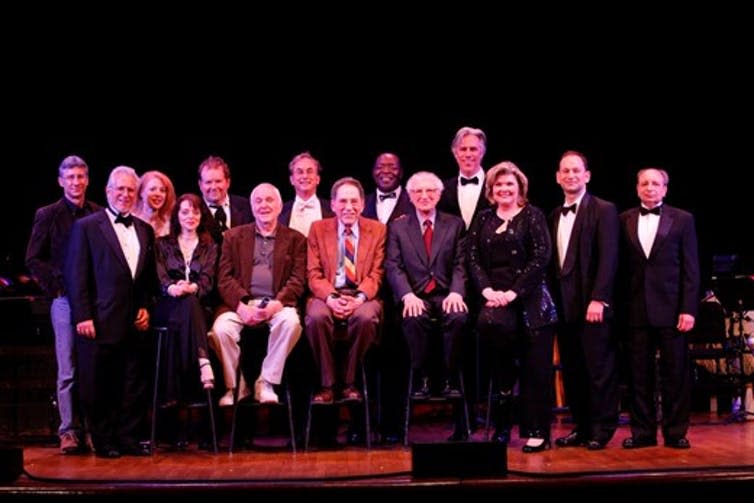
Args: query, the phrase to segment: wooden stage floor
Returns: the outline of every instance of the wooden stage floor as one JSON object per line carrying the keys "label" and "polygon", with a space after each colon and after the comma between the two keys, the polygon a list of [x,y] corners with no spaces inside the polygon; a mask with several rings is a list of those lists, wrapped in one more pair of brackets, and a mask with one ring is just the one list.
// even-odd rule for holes
{"label": "wooden stage floor", "polygon": [[[285,438],[268,439],[261,448],[217,455],[192,448],[176,453],[157,448],[152,457],[124,457],[114,460],[100,459],[92,455],[62,456],[56,448],[29,445],[24,448],[24,473],[17,481],[0,486],[0,499],[48,499],[115,497],[130,497],[141,494],[194,494],[221,495],[259,492],[282,499],[314,496],[319,491],[324,498],[369,500],[401,495],[431,496],[435,500],[483,500],[498,494],[531,494],[532,490],[559,495],[565,492],[641,496],[661,487],[692,490],[699,495],[706,491],[737,490],[754,486],[754,421],[726,424],[716,415],[694,415],[689,437],[692,449],[676,450],[661,446],[634,450],[621,449],[621,441],[630,434],[628,426],[622,424],[606,450],[588,451],[582,448],[553,448],[542,453],[526,454],[521,453],[522,441],[516,437],[508,449],[508,476],[493,478],[476,478],[413,479],[411,449],[398,446],[349,447],[293,453],[285,449]],[[443,442],[449,431],[448,423],[412,427],[412,440],[419,442]],[[553,426],[553,437],[570,432],[570,425],[558,423]],[[484,441],[484,434],[480,431],[473,436],[473,441]]]}

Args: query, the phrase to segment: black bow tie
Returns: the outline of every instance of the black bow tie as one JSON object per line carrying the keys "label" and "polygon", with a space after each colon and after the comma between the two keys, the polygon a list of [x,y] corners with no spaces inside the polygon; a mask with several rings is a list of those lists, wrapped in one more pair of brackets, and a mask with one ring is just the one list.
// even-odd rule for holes
{"label": "black bow tie", "polygon": [[132,215],[129,215],[125,216],[121,214],[118,214],[115,220],[116,224],[120,223],[127,227],[127,228],[131,226],[133,223],[133,219]]}
{"label": "black bow tie", "polygon": [[577,208],[577,204],[575,203],[569,206],[564,206],[561,208],[561,212],[562,216],[566,216],[569,212],[573,212],[575,215]]}
{"label": "black bow tie", "polygon": [[389,193],[383,194],[379,194],[379,199],[381,202],[385,200],[386,199],[395,199],[397,198],[397,194],[395,192],[391,192]]}
{"label": "black bow tie", "polygon": [[642,206],[640,208],[640,214],[643,216],[651,213],[659,216],[661,213],[661,206],[657,206],[651,209],[648,209]]}
{"label": "black bow tie", "polygon": [[474,177],[470,178],[460,177],[460,182],[462,187],[468,184],[472,184],[476,185],[480,182],[479,181],[478,177]]}

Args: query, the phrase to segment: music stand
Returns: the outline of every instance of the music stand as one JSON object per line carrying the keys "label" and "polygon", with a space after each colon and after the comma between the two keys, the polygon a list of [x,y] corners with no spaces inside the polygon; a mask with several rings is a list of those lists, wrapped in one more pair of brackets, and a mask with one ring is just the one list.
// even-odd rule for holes
{"label": "music stand", "polygon": [[[744,321],[751,321],[745,313],[754,309],[754,276],[741,274],[731,274],[715,278],[715,292],[723,307],[730,317],[728,332],[729,341],[739,360],[739,378],[741,386],[740,391],[742,397],[746,384],[753,381],[752,376],[745,373],[744,364],[744,354],[748,346],[749,334],[744,333]],[[754,411],[747,411],[745,403],[743,403],[738,411],[732,413],[724,422],[728,423],[745,421],[747,416],[754,416]]]}

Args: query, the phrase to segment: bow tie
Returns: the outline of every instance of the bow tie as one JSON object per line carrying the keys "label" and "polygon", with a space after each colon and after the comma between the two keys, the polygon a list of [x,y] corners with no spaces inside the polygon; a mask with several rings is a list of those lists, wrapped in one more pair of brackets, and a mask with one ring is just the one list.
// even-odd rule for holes
{"label": "bow tie", "polygon": [[116,224],[120,223],[127,227],[127,228],[131,226],[133,223],[133,217],[130,215],[125,216],[119,213],[115,220]]}
{"label": "bow tie", "polygon": [[470,178],[460,177],[460,182],[462,187],[468,184],[472,184],[476,185],[480,182],[479,181],[478,177],[474,177]]}
{"label": "bow tie", "polygon": [[315,207],[315,203],[311,202],[301,202],[296,205],[297,212],[298,211],[303,211],[307,209],[314,209]]}
{"label": "bow tie", "polygon": [[661,206],[657,206],[651,209],[648,209],[642,206],[640,208],[640,214],[643,216],[651,213],[659,216],[661,213]]}
{"label": "bow tie", "polygon": [[575,215],[577,208],[577,204],[575,203],[569,206],[564,206],[561,208],[561,212],[562,216],[566,216],[569,212],[573,212]]}
{"label": "bow tie", "polygon": [[379,199],[381,202],[385,200],[386,199],[395,199],[397,198],[397,194],[394,192],[388,192],[390,193],[380,194],[379,195]]}

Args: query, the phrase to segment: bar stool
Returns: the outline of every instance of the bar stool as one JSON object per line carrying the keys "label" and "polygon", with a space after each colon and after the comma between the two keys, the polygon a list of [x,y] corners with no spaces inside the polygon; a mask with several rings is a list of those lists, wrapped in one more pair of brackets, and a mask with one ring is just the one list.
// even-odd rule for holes
{"label": "bar stool", "polygon": [[[156,431],[158,403],[158,394],[159,386],[163,344],[166,343],[169,330],[167,326],[159,326],[153,328],[157,335],[157,345],[153,394],[151,424],[150,445],[154,451],[156,444]],[[200,404],[200,406],[206,406],[209,414],[213,444],[213,453],[218,454],[218,447],[214,411],[212,400],[212,389],[205,389],[207,399],[206,404]]]}
{"label": "bar stool", "polygon": [[404,446],[408,446],[408,438],[412,408],[412,403],[448,403],[454,401],[460,401],[463,408],[464,424],[468,439],[471,435],[469,414],[463,375],[462,369],[458,368],[457,374],[461,395],[460,397],[430,396],[426,398],[419,398],[411,396],[413,392],[414,370],[412,367],[409,371],[405,412],[404,419]]}
{"label": "bar stool", "polygon": [[[262,339],[256,336],[262,331],[269,333],[269,328],[266,326],[255,328],[245,328],[241,333],[241,339],[238,344],[241,349],[237,366],[235,379],[236,385],[233,391],[233,405],[231,425],[230,442],[229,453],[232,453],[235,443],[235,437],[238,409],[240,402],[238,398],[240,386],[240,381],[245,363],[249,359],[249,355],[244,356],[248,349],[245,351],[244,347],[249,345],[248,339],[257,340]],[[247,401],[248,405],[255,407],[267,406],[271,407],[280,406],[286,406],[291,446],[293,454],[297,452],[296,438],[294,425],[290,387],[284,373],[282,385],[285,399],[280,403],[265,404],[254,401]],[[247,384],[255,381],[246,379]],[[257,352],[252,356],[259,356]]]}
{"label": "bar stool", "polygon": [[[365,361],[369,356],[375,346],[373,344],[366,352],[359,365],[362,384],[361,388],[362,398],[362,402],[364,406],[365,440],[367,449],[371,449],[371,439],[372,435],[371,424],[368,380]],[[350,400],[339,399],[327,404],[313,401],[314,390],[311,390],[310,395],[305,432],[304,442],[305,442],[304,448],[308,451],[311,429],[311,425],[313,413],[313,406],[321,407],[330,406],[335,406],[352,405],[354,402]],[[347,330],[348,326],[347,321],[340,320],[336,320],[335,325],[335,330],[340,331]],[[377,407],[378,418],[381,413],[380,397],[378,388]],[[344,337],[335,339],[346,339]]]}
{"label": "bar stool", "polygon": [[[463,374],[463,370],[460,366],[457,370],[457,378],[461,395],[460,397],[451,397],[431,395],[428,397],[413,397],[414,369],[411,365],[409,369],[406,401],[404,415],[404,421],[403,442],[404,446],[408,446],[408,438],[412,408],[412,403],[418,402],[431,403],[448,403],[454,401],[460,401],[463,408],[464,423],[467,439],[471,436],[469,413]],[[429,319],[432,323],[432,328],[428,335],[431,340],[441,337],[439,318],[433,317]],[[436,362],[441,355],[437,352],[438,345],[429,345],[430,350],[427,356],[428,362]]]}

